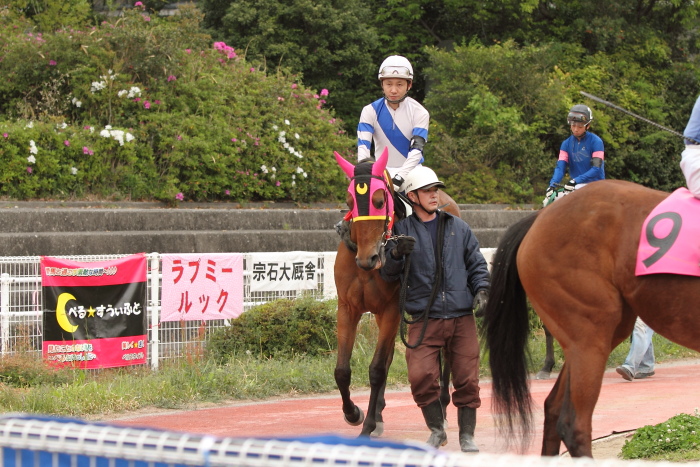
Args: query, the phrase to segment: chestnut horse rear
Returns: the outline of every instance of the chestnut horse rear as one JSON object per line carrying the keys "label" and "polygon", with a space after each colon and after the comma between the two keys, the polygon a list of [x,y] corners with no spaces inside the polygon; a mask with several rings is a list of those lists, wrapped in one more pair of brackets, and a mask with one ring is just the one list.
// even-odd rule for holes
{"label": "chestnut horse rear", "polygon": [[700,299],[700,277],[666,274],[635,276],[635,264],[641,229],[646,216],[669,194],[624,181],[598,181],[579,190],[512,226],[502,239],[494,259],[490,299],[485,310],[484,330],[493,378],[494,412],[500,415],[501,427],[509,437],[516,432],[526,439],[531,432],[531,400],[527,383],[528,373],[525,351],[528,330],[527,298],[547,328],[561,345],[566,360],[553,389],[546,400],[542,455],[558,455],[562,441],[572,456],[591,456],[592,415],[599,395],[607,360],[612,350],[630,335],[637,315],[658,333],[681,345],[700,351],[700,317],[696,311]]}

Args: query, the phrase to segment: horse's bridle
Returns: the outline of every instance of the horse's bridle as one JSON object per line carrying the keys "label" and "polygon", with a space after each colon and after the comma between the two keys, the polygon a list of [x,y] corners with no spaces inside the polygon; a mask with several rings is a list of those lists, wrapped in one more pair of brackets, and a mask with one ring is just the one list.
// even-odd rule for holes
{"label": "horse's bridle", "polygon": [[[355,183],[357,191],[361,193],[361,185],[365,185],[365,190],[369,189],[369,182],[372,178],[381,180],[384,186],[385,200],[385,216],[372,215],[356,216],[349,219],[353,222],[384,219],[384,230],[382,236],[383,240],[381,245],[382,249],[386,245],[387,241],[392,238],[392,232],[394,217],[393,208],[390,212],[390,205],[389,198],[393,199],[393,195],[392,190],[389,185],[391,182],[386,171],[382,177],[371,174],[364,174],[356,175],[351,178],[351,182]],[[372,203],[371,195],[367,202]],[[356,204],[357,202],[357,197],[353,196]]]}

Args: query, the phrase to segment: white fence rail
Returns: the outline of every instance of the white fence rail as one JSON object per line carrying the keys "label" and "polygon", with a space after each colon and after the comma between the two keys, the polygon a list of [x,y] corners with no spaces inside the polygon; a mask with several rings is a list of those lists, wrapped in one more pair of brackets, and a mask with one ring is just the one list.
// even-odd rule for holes
{"label": "white fence rail", "polygon": [[[43,340],[42,323],[43,299],[39,256],[25,257],[0,257],[0,357],[20,352],[34,353],[40,359]],[[148,258],[147,292],[148,296],[147,314],[149,349],[148,361],[153,369],[157,369],[161,361],[195,354],[202,351],[206,335],[213,329],[230,325],[228,320],[192,321],[160,321],[162,278],[161,270],[162,256],[158,253],[149,253]],[[316,267],[318,282],[316,290],[285,290],[270,292],[251,292],[252,253],[244,254],[244,311],[257,305],[279,299],[294,299],[302,296],[311,296],[317,299],[331,299],[337,296],[332,272],[335,259],[335,252],[318,252],[316,260]],[[69,260],[85,262],[110,260],[119,258],[126,255],[65,256]],[[485,248],[481,250],[489,263],[494,250]]]}
{"label": "white fence rail", "polygon": [[[42,325],[43,300],[41,286],[40,257],[0,257],[0,356],[22,352],[34,353],[40,359],[43,340]],[[155,370],[163,359],[173,359],[201,351],[207,334],[210,330],[229,325],[228,320],[192,321],[178,321],[160,322],[160,312],[162,283],[161,264],[162,258],[159,253],[149,253],[148,260],[147,293],[148,298],[147,315],[149,347],[149,363]],[[335,291],[332,274],[329,285],[324,273],[324,260],[334,262],[335,253],[321,253],[317,257],[318,289],[305,291],[287,290],[271,292],[251,292],[251,254],[244,254],[244,311],[260,304],[279,299],[294,299],[303,295],[321,299],[334,297]],[[112,260],[126,255],[95,255],[91,256],[71,256],[66,259],[84,262]]]}

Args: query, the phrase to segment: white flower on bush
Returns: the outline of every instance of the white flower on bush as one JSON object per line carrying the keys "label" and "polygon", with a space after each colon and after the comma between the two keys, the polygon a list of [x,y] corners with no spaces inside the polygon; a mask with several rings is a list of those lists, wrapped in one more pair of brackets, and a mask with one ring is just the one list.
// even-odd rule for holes
{"label": "white flower on bush", "polygon": [[36,158],[32,155],[31,154],[28,158],[27,156],[27,160],[30,164],[34,164],[36,162]]}
{"label": "white flower on bush", "polygon": [[73,105],[74,105],[79,108],[82,106],[82,102],[75,97],[73,97],[71,101]]}
{"label": "white flower on bush", "polygon": [[68,127],[68,126],[65,122],[61,122],[63,123],[57,125],[57,128],[62,129],[64,129]]}
{"label": "white flower on bush", "polygon": [[141,91],[140,88],[134,86],[130,88],[128,93],[127,96],[129,98],[138,97],[141,95]]}
{"label": "white flower on bush", "polygon": [[107,125],[104,130],[100,131],[100,136],[107,138],[111,137],[112,138],[119,142],[120,145],[123,146],[125,141],[130,142],[136,138],[131,134],[122,130],[114,129],[109,125]]}
{"label": "white flower on bush", "polygon": [[93,81],[91,84],[91,88],[89,92],[94,93],[103,89],[106,87],[106,83],[103,81]]}
{"label": "white flower on bush", "polygon": [[38,154],[38,149],[36,146],[35,142],[32,140],[31,139],[29,144],[30,146],[29,152],[34,155]]}
{"label": "white flower on bush", "polygon": [[276,167],[272,166],[274,167],[271,168],[272,172],[276,172],[277,171]]}
{"label": "white flower on bush", "polygon": [[290,125],[290,121],[286,119],[285,118],[284,123],[289,126]]}
{"label": "white flower on bush", "polygon": [[297,140],[301,138],[300,137],[298,133],[295,133],[294,135]]}
{"label": "white flower on bush", "polygon": [[125,96],[128,92],[127,90],[119,90],[117,94],[120,98]]}
{"label": "white flower on bush", "polygon": [[76,175],[78,173],[78,169],[75,167],[71,167],[71,173],[72,175]]}
{"label": "white flower on bush", "polygon": [[31,121],[24,127],[27,128],[33,128],[34,124],[33,125],[33,121]]}
{"label": "white flower on bush", "polygon": [[266,165],[262,165],[260,168],[262,172],[262,173],[267,174],[268,172],[268,167],[267,169]]}

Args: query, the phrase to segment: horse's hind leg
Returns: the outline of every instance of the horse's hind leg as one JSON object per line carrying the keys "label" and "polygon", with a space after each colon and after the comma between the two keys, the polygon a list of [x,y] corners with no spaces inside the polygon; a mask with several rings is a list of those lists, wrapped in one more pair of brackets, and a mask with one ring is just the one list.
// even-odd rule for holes
{"label": "horse's hind leg", "polygon": [[543,441],[541,454],[544,456],[558,456],[562,440],[557,430],[557,425],[559,421],[566,383],[561,382],[566,381],[567,365],[565,363],[554,386],[544,402],[544,418]]}
{"label": "horse's hind leg", "polygon": [[439,398],[442,406],[445,429],[447,429],[447,418],[446,413],[447,407],[451,401],[450,390],[450,366],[443,348],[439,355],[439,368],[441,368],[440,387],[440,394]]}
{"label": "horse's hind leg", "polygon": [[545,333],[546,351],[545,360],[542,367],[536,375],[536,379],[541,380],[550,378],[552,369],[553,369],[555,363],[554,354],[553,341],[553,337],[547,328],[544,325],[543,328]]}
{"label": "horse's hind leg", "polygon": [[355,426],[360,425],[364,420],[364,414],[360,408],[352,401],[350,395],[351,373],[350,361],[357,331],[357,325],[362,314],[351,309],[349,305],[343,302],[339,299],[338,305],[337,322],[337,339],[338,343],[337,356],[337,360],[334,375],[342,400],[342,408],[345,420],[350,425]]}
{"label": "horse's hind leg", "polygon": [[[572,457],[592,457],[592,415],[599,396],[608,353],[602,351],[590,350],[586,352],[581,349],[574,349],[567,355],[566,364],[566,371],[562,371],[558,381],[561,404],[556,426],[557,432],[567,448]],[[585,344],[594,347],[592,343]]]}

